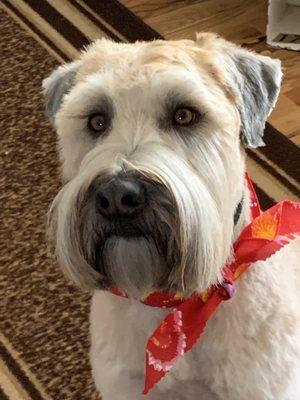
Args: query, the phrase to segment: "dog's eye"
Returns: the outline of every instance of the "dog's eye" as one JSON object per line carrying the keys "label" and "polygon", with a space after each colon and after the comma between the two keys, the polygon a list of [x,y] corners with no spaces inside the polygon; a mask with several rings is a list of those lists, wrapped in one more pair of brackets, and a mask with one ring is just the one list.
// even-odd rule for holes
{"label": "dog's eye", "polygon": [[88,120],[88,125],[89,129],[96,133],[101,133],[105,131],[108,127],[109,123],[108,119],[106,115],[101,113],[97,113],[92,115],[91,115]]}
{"label": "dog's eye", "polygon": [[198,115],[198,112],[190,108],[186,108],[182,107],[184,108],[178,108],[174,113],[173,117],[173,121],[174,125],[182,126],[186,126],[192,124],[196,119]]}

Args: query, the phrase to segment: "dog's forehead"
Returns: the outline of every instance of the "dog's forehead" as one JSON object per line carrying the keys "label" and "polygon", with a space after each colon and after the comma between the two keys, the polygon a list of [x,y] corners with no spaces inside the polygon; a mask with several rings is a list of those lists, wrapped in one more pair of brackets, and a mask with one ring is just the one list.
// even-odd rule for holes
{"label": "dog's forehead", "polygon": [[214,46],[203,46],[197,41],[189,40],[167,41],[138,42],[131,44],[118,43],[107,40],[101,40],[95,42],[81,57],[82,62],[76,78],[79,87],[87,96],[90,90],[104,92],[116,100],[115,96],[124,95],[124,100],[129,95],[137,101],[145,96],[149,99],[154,96],[164,97],[167,92],[183,93],[188,99],[188,93],[195,95],[196,91],[212,100],[215,95],[223,97],[224,95],[231,100],[228,89],[222,80],[222,74],[219,66],[214,59]]}
{"label": "dog's forehead", "polygon": [[208,59],[210,59],[210,55],[208,51],[200,48],[193,40],[167,41],[139,42],[132,44],[126,44],[100,40],[88,49],[82,56],[82,65],[78,72],[77,79],[79,82],[86,79],[87,76],[97,73],[109,72],[129,81],[130,76],[136,77],[140,74],[151,75],[161,71],[167,70],[178,69],[193,70],[196,66],[205,72]]}

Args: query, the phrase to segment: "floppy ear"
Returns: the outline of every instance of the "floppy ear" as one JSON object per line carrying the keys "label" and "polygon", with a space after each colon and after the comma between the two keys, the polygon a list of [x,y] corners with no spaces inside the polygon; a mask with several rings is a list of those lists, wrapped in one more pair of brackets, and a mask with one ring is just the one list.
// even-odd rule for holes
{"label": "floppy ear", "polygon": [[74,84],[76,73],[81,63],[80,59],[71,63],[61,66],[54,70],[48,78],[44,79],[42,84],[44,97],[45,101],[45,114],[50,120],[54,127],[55,116],[61,105],[64,97],[70,90]]}
{"label": "floppy ear", "polygon": [[280,89],[282,74],[280,61],[269,57],[256,54],[237,47],[235,52],[233,52],[232,58],[236,67],[236,75],[233,79],[235,89],[238,93],[239,101],[238,108],[241,120],[241,137],[242,141],[246,147],[258,147],[264,145],[263,137],[265,124],[267,119],[274,107],[278,97]]}
{"label": "floppy ear", "polygon": [[250,147],[264,146],[263,137],[265,124],[268,117],[275,105],[279,94],[282,76],[281,65],[280,60],[270,58],[245,49],[226,40],[213,33],[207,32],[196,34],[196,43],[206,50],[212,53],[218,68],[221,72],[221,78],[229,89],[233,94],[239,111],[241,122],[241,139],[245,146]]}

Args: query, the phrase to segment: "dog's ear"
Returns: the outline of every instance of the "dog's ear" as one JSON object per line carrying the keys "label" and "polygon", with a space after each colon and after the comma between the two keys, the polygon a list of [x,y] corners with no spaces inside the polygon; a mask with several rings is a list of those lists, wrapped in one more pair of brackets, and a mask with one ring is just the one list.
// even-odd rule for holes
{"label": "dog's ear", "polygon": [[225,84],[234,96],[240,116],[241,122],[241,138],[245,146],[250,147],[258,147],[264,145],[263,136],[265,124],[268,117],[275,105],[279,94],[282,76],[281,65],[280,60],[275,59],[252,52],[225,40],[215,34],[209,33],[198,33],[196,41],[198,45],[212,54],[215,64],[220,71],[220,77],[225,80]]}
{"label": "dog's ear", "polygon": [[64,97],[70,90],[74,84],[77,71],[82,61],[78,60],[73,62],[59,67],[54,70],[48,78],[44,79],[42,84],[45,103],[45,111],[46,115],[50,120],[53,126],[54,125],[55,115],[59,109]]}
{"label": "dog's ear", "polygon": [[262,56],[237,47],[231,56],[236,67],[236,71],[234,71],[233,80],[234,90],[238,92],[239,97],[238,108],[241,120],[241,137],[242,141],[246,147],[258,147],[264,145],[263,137],[266,120],[272,111],[279,95],[282,75],[280,61],[266,56]]}

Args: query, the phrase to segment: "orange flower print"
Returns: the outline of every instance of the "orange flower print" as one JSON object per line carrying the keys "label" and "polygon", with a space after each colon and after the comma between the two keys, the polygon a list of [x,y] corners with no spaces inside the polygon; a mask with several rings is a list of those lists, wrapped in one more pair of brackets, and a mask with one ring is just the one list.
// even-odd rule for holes
{"label": "orange flower print", "polygon": [[239,278],[245,271],[247,268],[248,264],[244,264],[246,263],[239,265],[235,271],[234,274],[233,279],[235,280]]}
{"label": "orange flower print", "polygon": [[252,224],[252,235],[254,238],[258,238],[270,240],[274,240],[276,236],[278,228],[278,221],[276,217],[268,213],[264,213],[259,217],[254,220]]}

